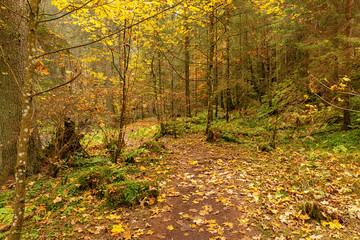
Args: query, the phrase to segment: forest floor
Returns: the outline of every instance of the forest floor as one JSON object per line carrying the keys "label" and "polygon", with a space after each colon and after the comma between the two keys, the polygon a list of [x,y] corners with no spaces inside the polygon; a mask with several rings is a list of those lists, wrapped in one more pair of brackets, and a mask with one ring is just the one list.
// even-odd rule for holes
{"label": "forest floor", "polygon": [[247,166],[246,161],[251,161],[238,152],[234,144],[223,143],[219,145],[210,144],[206,142],[203,134],[186,135],[178,139],[169,138],[163,139],[164,146],[172,154],[167,157],[168,165],[172,167],[172,172],[169,176],[162,195],[164,201],[154,208],[150,209],[151,215],[143,219],[144,224],[153,234],[144,236],[140,239],[188,239],[192,240],[205,239],[262,239],[264,235],[257,228],[256,224],[251,219],[263,212],[255,203],[253,199],[248,197],[249,192],[245,191],[244,184],[247,180],[240,165]]}
{"label": "forest floor", "polygon": [[[155,199],[150,196],[140,199],[137,206],[108,209],[104,204],[106,198],[99,198],[99,189],[81,189],[81,180],[84,175],[93,182],[94,168],[98,178],[104,166],[115,167],[99,156],[88,162],[82,159],[77,160],[81,163],[78,167],[67,169],[56,179],[41,174],[29,180],[27,208],[28,219],[25,224],[24,239],[145,239],[188,240],[223,239],[229,240],[252,239],[360,239],[360,211],[357,185],[360,174],[359,164],[347,156],[315,152],[310,156],[301,149],[279,148],[269,152],[263,152],[243,144],[220,141],[208,144],[203,133],[181,134],[177,137],[164,137],[159,139],[165,150],[154,153],[139,153],[142,157],[137,157],[134,164],[119,166],[125,171],[128,181],[157,181],[154,185],[159,188],[159,195]],[[156,121],[146,120],[128,127],[128,146],[136,149],[150,138],[143,131],[154,132]],[[3,224],[11,220],[11,204],[13,185],[3,186],[0,198],[0,219]],[[109,194],[116,191],[116,185],[107,185]],[[90,153],[101,152],[101,147],[93,146]],[[6,236],[0,232],[0,239]]]}
{"label": "forest floor", "polygon": [[321,196],[316,196],[316,203],[312,207],[328,207],[333,210],[333,219],[327,209],[319,210],[319,214],[324,214],[324,219],[317,221],[312,219],[307,215],[313,210],[305,210],[306,193],[294,190],[289,182],[281,182],[277,175],[285,175],[287,170],[295,162],[285,163],[286,159],[281,159],[278,166],[274,165],[272,169],[268,166],[274,163],[272,153],[255,153],[248,149],[240,149],[238,144],[221,142],[213,144],[206,142],[203,134],[185,135],[179,139],[167,138],[163,140],[166,147],[172,154],[166,159],[173,172],[163,190],[164,201],[158,205],[150,209],[151,215],[144,214],[142,220],[143,224],[139,226],[133,217],[129,218],[135,223],[132,227],[146,228],[150,234],[142,236],[141,239],[191,239],[227,239],[232,240],[245,239],[360,239],[359,227],[360,219],[343,219],[338,208],[332,208],[333,204],[340,202],[351,204],[351,200],[347,201],[343,198],[327,198],[325,194]]}

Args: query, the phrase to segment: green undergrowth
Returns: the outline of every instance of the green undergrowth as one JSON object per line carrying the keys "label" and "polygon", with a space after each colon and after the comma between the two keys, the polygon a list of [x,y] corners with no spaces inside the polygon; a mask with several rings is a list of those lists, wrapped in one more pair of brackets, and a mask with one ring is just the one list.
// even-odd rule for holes
{"label": "green undergrowth", "polygon": [[[268,114],[275,110],[261,109],[258,115],[253,115],[249,117],[235,112],[231,114],[229,123],[222,117],[225,113],[219,112],[219,118],[214,119],[211,129],[218,135],[217,140],[241,144],[262,151],[270,151],[277,147],[284,148],[292,147],[298,149],[303,149],[308,151],[314,149],[321,149],[325,151],[331,151],[335,153],[351,153],[359,150],[360,140],[360,129],[358,125],[353,125],[351,130],[347,131],[340,131],[341,124],[333,119],[340,119],[336,112],[330,112],[325,109],[321,111],[315,116],[311,116],[312,121],[315,119],[322,119],[325,123],[312,124],[307,125],[305,120],[300,120],[297,123],[298,117],[295,113],[287,118],[282,115],[274,115]],[[204,112],[190,118],[181,118],[166,122],[167,131],[167,135],[176,136],[173,134],[175,131],[177,136],[188,134],[204,133],[206,128],[206,113]],[[309,116],[301,115],[304,119]],[[358,123],[355,119],[353,122]]]}
{"label": "green undergrowth", "polygon": [[153,125],[155,126],[147,127],[140,128],[133,132],[129,135],[129,139],[134,139],[147,138],[151,138],[158,132],[159,128],[159,126],[157,125]]}
{"label": "green undergrowth", "polygon": [[[75,223],[82,224],[91,223],[92,219],[102,217],[101,213],[105,214],[124,208],[135,208],[139,205],[144,206],[156,204],[160,190],[158,182],[164,180],[168,171],[163,159],[153,151],[145,146],[123,154],[123,158],[128,160],[114,165],[106,156],[96,156],[89,158],[74,156],[74,165],[61,171],[56,179],[46,175],[37,175],[28,180],[26,204],[26,214],[31,217],[26,221],[24,239],[37,239],[43,237],[58,238],[55,236],[67,234],[69,239],[77,239],[74,234]],[[13,189],[4,189],[0,194],[0,224],[9,224],[12,219]],[[154,143],[148,142],[149,147]]]}
{"label": "green undergrowth", "polygon": [[336,130],[317,134],[312,136],[311,138],[304,138],[304,144],[310,148],[317,149],[331,150],[336,153],[342,152],[345,153],[359,150],[360,142],[360,129],[354,129],[347,131],[340,131]]}

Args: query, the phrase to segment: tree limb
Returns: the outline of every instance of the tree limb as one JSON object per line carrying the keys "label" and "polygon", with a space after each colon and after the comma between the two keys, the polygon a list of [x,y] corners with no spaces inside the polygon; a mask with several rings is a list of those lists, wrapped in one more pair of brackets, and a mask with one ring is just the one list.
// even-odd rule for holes
{"label": "tree limb", "polygon": [[360,111],[358,110],[344,108],[336,105],[326,100],[318,94],[314,92],[313,93],[313,94],[320,98],[323,101],[329,105],[338,109],[344,110],[352,112],[360,113]]}
{"label": "tree limb", "polygon": [[72,49],[74,49],[87,46],[101,41],[113,36],[125,30],[125,29],[129,29],[142,23],[163,13],[169,10],[174,8],[182,3],[182,1],[181,1],[157,13],[143,19],[135,23],[121,29],[105,36],[93,41],[86,43],[70,47],[56,50],[51,52],[45,53],[41,55],[39,55],[35,58],[40,58],[49,55],[64,51]]}
{"label": "tree limb", "polygon": [[33,94],[31,97],[34,97],[42,94],[56,89],[66,85],[72,82],[78,78],[81,74],[81,71],[80,73],[68,81],[64,83],[58,85],[43,91]]}
{"label": "tree limb", "polygon": [[75,8],[72,10],[60,16],[49,19],[38,21],[39,24],[42,23],[53,21],[64,17],[84,7],[94,0],[90,0],[88,1],[79,7]]}
{"label": "tree limb", "polygon": [[[317,78],[311,74],[308,75],[318,82],[324,87],[327,88],[327,89],[332,91],[335,92],[335,91],[334,91],[329,87]],[[360,97],[360,94],[359,94],[355,92],[348,92],[340,91],[336,91],[338,93],[344,94],[351,95],[355,96]]]}

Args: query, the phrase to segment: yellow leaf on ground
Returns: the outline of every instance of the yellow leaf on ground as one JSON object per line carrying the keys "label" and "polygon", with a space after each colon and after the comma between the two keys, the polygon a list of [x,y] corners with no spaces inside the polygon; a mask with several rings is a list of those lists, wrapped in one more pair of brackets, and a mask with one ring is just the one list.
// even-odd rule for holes
{"label": "yellow leaf on ground", "polygon": [[166,228],[171,231],[172,230],[175,228],[171,225],[170,225]]}
{"label": "yellow leaf on ground", "polygon": [[114,235],[117,234],[124,232],[125,232],[125,230],[122,225],[123,224],[117,224],[119,225],[114,225],[111,231]]}
{"label": "yellow leaf on ground", "polygon": [[121,218],[121,216],[113,215],[115,214],[111,214],[108,216],[105,217],[110,220],[119,219]]}
{"label": "yellow leaf on ground", "polygon": [[198,161],[194,160],[195,161],[190,161],[188,162],[189,164],[194,165],[198,163]]}
{"label": "yellow leaf on ground", "polygon": [[230,228],[233,228],[233,223],[229,222],[224,222],[223,225]]}

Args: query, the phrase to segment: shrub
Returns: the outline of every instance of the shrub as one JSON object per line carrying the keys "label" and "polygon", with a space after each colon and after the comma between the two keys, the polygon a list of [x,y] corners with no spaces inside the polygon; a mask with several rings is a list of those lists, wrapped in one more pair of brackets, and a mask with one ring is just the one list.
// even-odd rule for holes
{"label": "shrub", "polygon": [[140,203],[140,201],[146,198],[149,199],[151,198],[156,199],[159,194],[157,187],[152,186],[152,184],[148,182],[125,181],[123,182],[117,183],[109,187],[105,195],[106,201],[107,206],[112,209],[118,208],[124,205],[127,206],[133,206]]}
{"label": "shrub", "polygon": [[127,163],[135,163],[135,159],[140,155],[144,153],[147,153],[148,151],[148,150],[142,147],[141,147],[138,149],[134,150],[130,152],[124,153],[122,157],[125,161]]}
{"label": "shrub", "polygon": [[149,150],[151,152],[160,153],[164,151],[165,150],[165,146],[161,143],[156,141],[150,141],[145,143],[139,148],[143,148]]}
{"label": "shrub", "polygon": [[118,169],[113,169],[107,166],[103,166],[105,167],[93,167],[86,171],[81,174],[77,179],[77,185],[78,190],[84,191],[85,190],[96,190],[95,192],[97,196],[103,197],[105,192],[107,188],[106,185],[117,182],[124,181],[126,178],[123,172]]}

